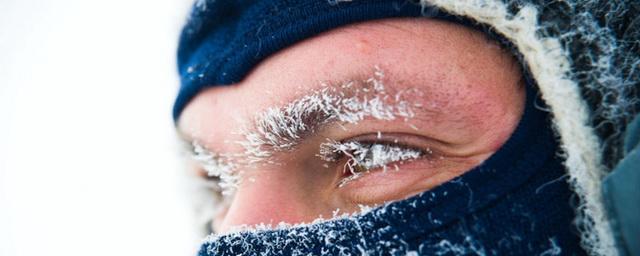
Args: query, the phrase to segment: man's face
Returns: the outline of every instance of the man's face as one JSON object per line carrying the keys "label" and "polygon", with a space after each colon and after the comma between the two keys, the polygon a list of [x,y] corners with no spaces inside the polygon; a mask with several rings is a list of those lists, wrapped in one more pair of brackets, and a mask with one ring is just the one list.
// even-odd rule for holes
{"label": "man's face", "polygon": [[411,196],[453,179],[481,163],[501,147],[516,127],[524,107],[525,92],[518,63],[513,58],[481,33],[459,25],[424,19],[395,19],[370,22],[340,28],[302,42],[281,51],[261,63],[241,82],[232,86],[210,88],[200,93],[185,109],[179,121],[179,128],[184,137],[197,143],[215,155],[223,166],[219,173],[239,179],[226,208],[215,220],[216,230],[223,231],[241,225],[309,222],[321,216],[357,212],[362,205],[374,205]]}

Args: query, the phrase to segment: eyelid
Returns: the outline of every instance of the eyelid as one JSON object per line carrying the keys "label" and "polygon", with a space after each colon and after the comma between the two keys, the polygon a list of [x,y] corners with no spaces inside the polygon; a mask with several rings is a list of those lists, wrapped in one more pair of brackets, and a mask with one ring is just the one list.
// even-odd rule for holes
{"label": "eyelid", "polygon": [[[340,163],[336,166],[341,173],[341,179],[338,183],[338,187],[342,187],[354,180],[375,172],[391,170],[397,170],[401,166],[409,162],[421,160],[431,161],[437,158],[442,158],[442,155],[433,151],[426,138],[420,138],[414,135],[402,134],[385,134],[377,133],[375,134],[367,134],[350,138],[341,142],[336,142],[338,146],[343,146],[340,150],[333,150],[331,156],[327,160]],[[353,145],[348,143],[358,143],[363,149],[344,146],[342,145]],[[384,151],[375,152],[376,145],[384,145],[385,148],[377,148]],[[344,150],[354,150],[358,155],[356,156]],[[384,153],[390,151],[390,159],[386,159]],[[353,169],[358,167],[364,165],[364,169]],[[396,149],[407,150],[403,152]],[[414,145],[419,144],[419,146]]]}
{"label": "eyelid", "polygon": [[[389,169],[377,168],[355,175],[341,175],[336,181],[336,188],[344,197],[346,201],[357,204],[377,204],[401,199],[413,194],[417,184],[420,184],[430,177],[435,177],[441,170],[442,165],[441,158],[436,155],[427,154],[419,158],[400,162],[388,163]],[[343,158],[336,167],[336,172],[340,172],[347,160]],[[419,185],[420,190],[425,190],[430,188]]]}
{"label": "eyelid", "polygon": [[[372,142],[352,142],[347,145],[354,145],[356,146],[336,153],[349,154],[354,163],[365,168],[367,170],[373,170],[381,167],[386,168],[388,164],[418,159],[430,153],[430,151],[408,146],[402,145],[398,143]],[[348,150],[353,152],[343,152]]]}
{"label": "eyelid", "polygon": [[378,132],[374,134],[366,134],[353,137],[342,141],[348,142],[351,141],[356,141],[362,143],[375,143],[391,145],[397,145],[397,146],[420,150],[425,152],[425,157],[430,156],[448,156],[448,154],[441,149],[442,143],[437,140],[418,135],[402,133],[390,133]]}

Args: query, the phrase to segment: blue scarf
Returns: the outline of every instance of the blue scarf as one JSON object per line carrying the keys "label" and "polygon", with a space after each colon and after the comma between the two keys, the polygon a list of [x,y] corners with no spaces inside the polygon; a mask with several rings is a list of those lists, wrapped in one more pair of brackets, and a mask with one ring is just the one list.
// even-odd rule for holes
{"label": "blue scarf", "polygon": [[534,103],[536,93],[529,89],[524,114],[512,136],[498,151],[482,164],[461,176],[438,187],[407,199],[387,204],[360,215],[324,221],[312,224],[271,230],[247,231],[219,236],[212,235],[202,246],[198,255],[388,255],[585,255],[580,247],[577,232],[573,226],[574,210],[570,205],[572,194],[568,186],[562,161],[557,155],[558,145],[554,138],[547,113],[537,108],[538,102]]}

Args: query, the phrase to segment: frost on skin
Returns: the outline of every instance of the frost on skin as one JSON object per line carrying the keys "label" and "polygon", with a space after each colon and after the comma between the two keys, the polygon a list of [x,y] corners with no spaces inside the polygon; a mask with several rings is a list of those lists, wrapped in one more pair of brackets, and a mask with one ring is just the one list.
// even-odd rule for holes
{"label": "frost on skin", "polygon": [[[325,85],[321,88],[299,98],[284,106],[268,108],[254,117],[253,122],[241,129],[244,139],[236,142],[244,148],[244,152],[231,155],[219,155],[208,151],[201,145],[194,143],[194,153],[210,176],[220,178],[220,186],[224,194],[229,194],[241,181],[239,175],[234,170],[241,166],[249,166],[259,163],[278,164],[269,159],[274,153],[279,152],[291,151],[308,135],[313,133],[329,122],[336,122],[340,124],[356,124],[366,118],[391,121],[400,118],[406,122],[415,115],[414,109],[422,106],[418,103],[411,102],[405,99],[405,94],[421,95],[421,92],[414,88],[397,91],[392,94],[388,93],[383,82],[384,72],[376,67],[372,77],[363,81],[350,81],[334,86]],[[402,160],[415,159],[417,154],[416,150],[403,152],[399,147],[387,147],[377,146],[371,148],[370,152],[374,153],[375,160],[365,161],[361,157],[358,163],[369,169],[377,167],[384,167],[394,159]]]}
{"label": "frost on skin", "polygon": [[403,95],[407,90],[399,91],[394,95],[390,95],[386,92],[384,84],[381,80],[385,75],[377,68],[373,77],[365,81],[363,86],[356,86],[354,81],[347,82],[339,86],[325,86],[282,107],[272,107],[259,114],[254,121],[254,126],[252,130],[245,128],[244,141],[239,142],[245,149],[245,156],[250,163],[256,163],[262,161],[275,153],[293,149],[300,141],[304,135],[310,134],[323,125],[333,121],[341,123],[355,124],[367,118],[373,118],[379,120],[394,120],[401,117],[406,121],[416,115],[412,108],[419,105],[413,104],[404,99]]}
{"label": "frost on skin", "polygon": [[223,194],[227,195],[231,193],[232,189],[236,187],[239,182],[239,176],[232,172],[235,168],[234,164],[229,161],[227,157],[212,153],[199,143],[195,141],[192,142],[193,150],[193,159],[200,163],[202,167],[210,177],[218,177],[219,179],[218,185]]}

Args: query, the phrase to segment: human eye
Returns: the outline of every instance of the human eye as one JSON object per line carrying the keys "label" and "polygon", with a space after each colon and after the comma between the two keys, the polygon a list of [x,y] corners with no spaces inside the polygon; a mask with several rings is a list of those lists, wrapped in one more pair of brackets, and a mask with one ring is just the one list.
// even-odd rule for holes
{"label": "human eye", "polygon": [[434,151],[427,143],[415,142],[420,140],[417,136],[403,135],[392,135],[383,137],[379,135],[359,136],[355,138],[341,141],[331,141],[321,144],[320,157],[331,164],[325,165],[333,168],[339,174],[335,186],[353,202],[362,203],[382,203],[386,201],[400,199],[411,195],[416,181],[420,180],[427,173],[433,174],[439,160],[444,159],[439,152]]}
{"label": "human eye", "polygon": [[339,186],[341,187],[345,185],[350,181],[354,180],[369,172],[379,170],[386,171],[391,168],[398,171],[400,165],[406,162],[421,158],[427,154],[432,153],[429,149],[425,150],[405,145],[399,144],[396,140],[395,142],[381,141],[347,141],[345,142],[332,142],[326,143],[321,146],[321,156],[325,161],[339,162],[343,162],[342,166],[343,168],[342,172],[345,177],[340,181]]}

